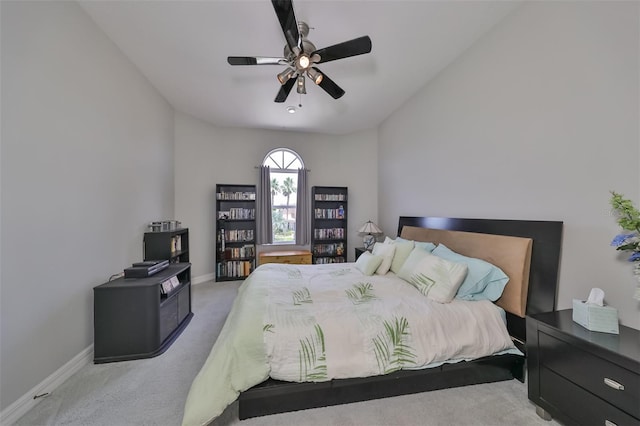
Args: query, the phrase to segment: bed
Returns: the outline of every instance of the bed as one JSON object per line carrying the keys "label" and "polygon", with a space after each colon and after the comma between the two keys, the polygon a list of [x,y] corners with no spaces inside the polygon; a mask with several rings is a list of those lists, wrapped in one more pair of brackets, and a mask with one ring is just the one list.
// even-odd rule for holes
{"label": "bed", "polygon": [[[354,316],[340,309],[340,304],[327,296],[332,293],[345,295],[339,287],[341,280],[357,278],[352,264],[329,267],[322,265],[287,266],[280,269],[274,265],[258,268],[240,288],[237,300],[243,300],[241,307],[234,306],[210,355],[194,382],[188,396],[183,421],[185,425],[206,424],[221,413],[226,406],[238,398],[240,419],[270,414],[501,380],[524,379],[525,314],[554,310],[562,232],[562,222],[412,217],[399,217],[398,236],[405,240],[432,242],[466,256],[483,260],[501,268],[510,278],[499,300],[488,309],[485,302],[452,301],[451,307],[466,312],[471,305],[492,310],[488,314],[495,323],[495,311],[503,314],[506,328],[501,324],[509,346],[499,331],[478,331],[479,337],[472,337],[484,344],[495,337],[497,347],[487,348],[484,356],[470,355],[457,349],[449,353],[429,353],[430,342],[420,345],[423,327],[418,323],[420,306],[413,307],[407,298],[401,305],[407,305],[413,345],[425,349],[427,353],[400,350],[405,366],[386,369],[380,363],[378,336],[368,339],[372,348],[369,367],[365,361],[361,371],[353,365],[354,378],[350,377],[349,365],[341,357],[348,358],[349,350],[336,350],[337,344],[326,343],[338,356],[325,363],[325,339],[330,342],[338,332],[327,333],[327,329],[339,329],[342,321],[346,334],[350,323],[361,324],[364,330],[369,326],[361,318],[371,316],[383,305],[375,305],[372,311],[361,310]],[[304,366],[301,354],[299,370],[308,375],[298,377],[288,364],[281,365],[273,355],[281,343],[270,336],[272,326],[281,332],[290,321],[272,308],[279,303],[279,284],[304,275],[318,306],[336,303],[335,312],[345,312],[342,318],[338,314],[308,326],[318,327],[321,322],[325,330],[318,330],[314,346],[314,337],[299,336],[306,358],[316,359],[321,346],[322,366]],[[371,284],[379,291],[393,295],[412,290],[391,272],[388,281],[380,282],[383,278],[374,276],[361,282]],[[308,294],[293,295],[293,305],[304,305]],[[268,283],[264,277],[269,273],[282,275]],[[321,279],[324,287],[311,287],[311,283]],[[351,340],[358,341],[361,333],[352,333]],[[453,336],[455,329],[440,333]],[[428,312],[440,310],[440,303]],[[375,374],[376,361],[380,372]],[[269,366],[267,360],[276,362]],[[441,358],[451,356],[451,360]]]}

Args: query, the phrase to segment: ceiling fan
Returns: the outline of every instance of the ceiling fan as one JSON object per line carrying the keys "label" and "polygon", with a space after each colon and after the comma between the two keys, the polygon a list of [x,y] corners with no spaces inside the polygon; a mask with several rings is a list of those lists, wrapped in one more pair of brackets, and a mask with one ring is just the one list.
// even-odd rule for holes
{"label": "ceiling fan", "polygon": [[314,65],[349,57],[369,53],[372,46],[370,38],[365,36],[320,49],[316,48],[307,38],[309,31],[309,26],[304,22],[296,20],[293,7],[292,0],[272,0],[272,4],[281,26],[286,41],[283,57],[229,56],[227,60],[230,65],[282,65],[288,67],[276,76],[281,85],[274,102],[283,103],[295,84],[297,88],[297,93],[306,95],[305,75],[335,99],[340,98],[346,92],[336,84],[323,72]]}

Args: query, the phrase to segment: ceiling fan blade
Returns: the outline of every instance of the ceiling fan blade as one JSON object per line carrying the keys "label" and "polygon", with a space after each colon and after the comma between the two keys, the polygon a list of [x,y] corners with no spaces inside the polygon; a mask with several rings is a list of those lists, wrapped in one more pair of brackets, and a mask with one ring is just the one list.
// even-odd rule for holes
{"label": "ceiling fan blade", "polygon": [[342,97],[345,93],[345,91],[329,78],[326,74],[315,67],[311,67],[315,70],[321,73],[323,77],[321,81],[318,85],[319,86],[335,99]]}
{"label": "ceiling fan blade", "polygon": [[285,58],[267,57],[250,57],[232,56],[228,56],[228,63],[231,65],[287,65],[288,63]]}
{"label": "ceiling fan blade", "polygon": [[284,103],[287,98],[296,81],[296,78],[290,78],[286,83],[282,85],[274,101],[274,102],[279,103]]}
{"label": "ceiling fan blade", "polygon": [[371,39],[367,36],[363,36],[358,38],[317,50],[312,54],[318,54],[321,60],[315,63],[323,63],[335,60],[359,55],[368,53],[371,51],[372,47]]}
{"label": "ceiling fan blade", "polygon": [[281,26],[284,36],[291,51],[293,51],[295,47],[299,46],[300,38],[297,21],[294,13],[292,0],[272,0],[272,4]]}

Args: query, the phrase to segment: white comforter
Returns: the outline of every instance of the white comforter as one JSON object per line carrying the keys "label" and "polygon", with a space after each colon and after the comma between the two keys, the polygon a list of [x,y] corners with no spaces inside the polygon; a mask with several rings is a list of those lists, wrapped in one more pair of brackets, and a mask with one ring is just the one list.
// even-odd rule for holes
{"label": "white comforter", "polygon": [[221,413],[241,392],[271,376],[276,379],[291,381],[323,381],[335,378],[362,377],[383,374],[402,369],[418,369],[453,361],[467,360],[490,355],[507,350],[517,352],[507,332],[500,310],[492,302],[455,300],[448,304],[433,303],[409,284],[392,273],[382,276],[364,276],[351,263],[323,265],[291,265],[269,264],[259,267],[243,284],[226,323],[205,364],[193,383],[185,408],[184,425],[206,424]]}

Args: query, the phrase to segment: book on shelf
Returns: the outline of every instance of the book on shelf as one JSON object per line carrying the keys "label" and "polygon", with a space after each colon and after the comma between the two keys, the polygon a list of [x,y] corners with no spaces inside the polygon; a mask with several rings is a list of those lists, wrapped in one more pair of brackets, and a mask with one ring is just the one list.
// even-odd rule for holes
{"label": "book on shelf", "polygon": [[161,283],[161,293],[166,295],[170,293],[173,287],[170,279],[167,279]]}
{"label": "book on shelf", "polygon": [[318,228],[314,229],[314,239],[343,239],[345,234],[344,228]]}
{"label": "book on shelf", "polygon": [[172,291],[180,286],[180,282],[177,276],[172,276],[174,277],[169,278],[162,282],[160,287],[161,291],[162,294],[167,295],[171,293]]}
{"label": "book on shelf", "polygon": [[255,247],[252,245],[245,245],[241,247],[227,247],[224,251],[224,258],[228,260],[235,259],[247,258],[251,258],[255,256]]}
{"label": "book on shelf", "polygon": [[251,201],[256,199],[256,195],[255,192],[246,192],[239,191],[235,192],[220,192],[216,193],[216,200],[228,200],[239,201],[246,200]]}
{"label": "book on shelf", "polygon": [[316,193],[314,199],[317,201],[345,201],[345,194],[341,193],[337,194],[320,194]]}
{"label": "book on shelf", "polygon": [[182,250],[181,236],[180,235],[176,235],[171,238],[171,243],[170,241],[171,247],[171,253],[174,253]]}
{"label": "book on shelf", "polygon": [[232,208],[227,211],[218,211],[218,219],[223,220],[251,220],[255,219],[255,209],[243,208]]}
{"label": "book on shelf", "polygon": [[179,287],[180,283],[178,277],[176,276],[174,276],[170,278],[171,285],[172,289]]}
{"label": "book on shelf", "polygon": [[245,260],[246,261],[230,260],[230,261],[217,262],[217,275],[221,277],[226,277],[230,278],[243,277],[248,276],[252,272],[253,268],[253,262]]}
{"label": "book on shelf", "polygon": [[345,217],[344,209],[341,205],[340,208],[335,209],[331,209],[319,208],[314,209],[316,219],[344,219]]}
{"label": "book on shelf", "polygon": [[315,259],[315,263],[318,264],[322,264],[341,263],[345,263],[346,261],[344,257],[338,256],[340,257],[320,257]]}
{"label": "book on shelf", "polygon": [[223,233],[223,240],[221,241],[234,242],[253,241],[254,237],[254,230],[235,229],[231,229]]}
{"label": "book on shelf", "polygon": [[339,256],[344,254],[344,243],[334,243],[332,244],[314,244],[313,249],[313,254],[317,256],[328,255],[337,255]]}

